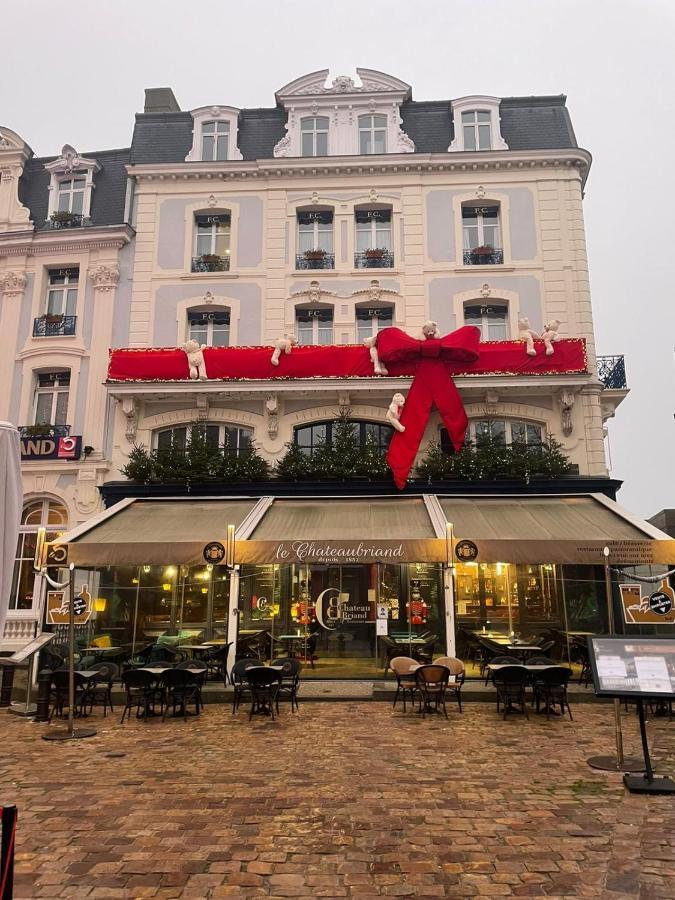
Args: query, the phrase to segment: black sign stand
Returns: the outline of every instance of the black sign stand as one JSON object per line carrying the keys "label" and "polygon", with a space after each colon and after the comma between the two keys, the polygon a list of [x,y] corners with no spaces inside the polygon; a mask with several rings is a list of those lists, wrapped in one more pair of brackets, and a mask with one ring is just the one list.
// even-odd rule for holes
{"label": "black sign stand", "polygon": [[642,698],[636,698],[645,767],[645,775],[625,774],[623,779],[625,785],[630,792],[644,794],[675,794],[675,782],[666,776],[660,777],[655,776],[652,768],[646,732],[644,709]]}

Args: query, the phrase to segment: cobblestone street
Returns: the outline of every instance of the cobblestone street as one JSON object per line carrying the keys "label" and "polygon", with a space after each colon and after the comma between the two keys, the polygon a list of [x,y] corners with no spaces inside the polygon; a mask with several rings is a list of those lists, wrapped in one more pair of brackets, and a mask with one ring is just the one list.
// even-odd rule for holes
{"label": "cobblestone street", "polygon": [[[573,721],[532,716],[529,722],[515,715],[503,722],[491,703],[468,704],[463,715],[450,708],[449,719],[394,713],[388,703],[302,703],[299,713],[292,716],[285,705],[277,722],[249,718],[243,708],[235,718],[227,707],[209,706],[199,719],[136,721],[119,726],[119,714],[87,721],[99,730],[95,738],[65,745],[40,740],[47,727],[1,714],[0,799],[19,806],[15,897],[167,898],[274,897],[462,897],[497,896],[633,898],[675,898],[675,805],[670,797],[636,797],[625,792],[619,776],[594,772],[584,763],[589,754],[613,752],[612,712],[610,705],[575,705]],[[659,773],[674,774],[675,726],[659,718],[647,725]],[[637,723],[632,713],[624,717],[627,752],[639,753]]]}

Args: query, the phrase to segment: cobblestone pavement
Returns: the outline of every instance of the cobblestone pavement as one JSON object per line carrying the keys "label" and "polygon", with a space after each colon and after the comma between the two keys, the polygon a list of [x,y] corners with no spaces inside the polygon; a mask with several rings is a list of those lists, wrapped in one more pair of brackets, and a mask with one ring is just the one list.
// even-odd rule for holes
{"label": "cobblestone pavement", "polygon": [[[15,897],[119,898],[324,897],[513,897],[675,898],[675,804],[672,798],[628,795],[618,776],[595,772],[584,763],[589,754],[612,752],[612,715],[610,705],[576,705],[573,720],[514,716],[503,722],[490,704],[469,704],[461,716],[453,707],[447,720],[392,712],[389,704],[368,702],[306,703],[292,716],[285,706],[278,722],[232,715],[227,707],[210,706],[198,719],[135,721],[120,727],[118,718],[95,716],[87,721],[99,729],[97,737],[65,745],[40,740],[47,727],[0,714],[0,798],[20,807]],[[653,750],[661,772],[675,774],[675,725],[658,718],[648,724]],[[636,717],[631,712],[624,720],[627,749],[639,751]]]}

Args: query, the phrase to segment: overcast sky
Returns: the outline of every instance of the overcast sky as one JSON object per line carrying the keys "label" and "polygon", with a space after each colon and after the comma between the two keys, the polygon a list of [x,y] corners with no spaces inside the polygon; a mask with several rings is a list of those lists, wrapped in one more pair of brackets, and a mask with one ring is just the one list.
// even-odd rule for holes
{"label": "overcast sky", "polygon": [[345,0],[333,4],[291,0],[238,3],[216,0],[187,3],[174,0],[98,0],[74,8],[48,0],[33,0],[25,4],[2,4],[3,63],[0,81],[0,123],[18,132],[38,155],[57,154],[66,141],[82,151],[129,146],[135,112],[142,109],[144,87],[171,85],[183,110],[214,103],[245,107],[273,106],[275,90],[300,75],[327,67],[332,75],[353,73],[356,65],[381,70],[412,84],[414,100],[449,99],[479,93],[501,96],[565,93],[579,144],[593,153],[594,160],[586,190],[586,223],[598,353],[625,354],[630,393],[610,425],[612,475],[625,481],[618,501],[645,517],[675,503],[675,366],[674,244],[669,243],[675,197],[675,115],[673,107],[675,36],[674,0],[417,0],[413,2]]}

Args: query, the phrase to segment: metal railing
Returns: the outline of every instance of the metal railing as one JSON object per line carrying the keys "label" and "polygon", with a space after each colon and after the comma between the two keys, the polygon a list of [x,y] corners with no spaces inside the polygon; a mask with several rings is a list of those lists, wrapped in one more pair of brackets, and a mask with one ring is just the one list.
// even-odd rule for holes
{"label": "metal railing", "polygon": [[463,263],[466,265],[488,265],[503,264],[503,249],[499,248],[493,248],[488,252],[479,252],[470,249],[463,251]]}
{"label": "metal railing", "polygon": [[371,268],[394,268],[394,254],[388,251],[382,254],[374,254],[373,251],[365,251],[355,253],[354,260],[354,267],[358,269]]}
{"label": "metal railing", "polygon": [[192,258],[191,267],[191,272],[218,272],[229,271],[230,267],[230,258],[227,256],[206,255]]}
{"label": "metal railing", "polygon": [[43,226],[45,229],[54,230],[81,227],[90,222],[83,214],[73,214],[67,217],[69,218],[59,219],[48,219]]}
{"label": "metal railing", "polygon": [[611,389],[623,389],[627,388],[627,384],[624,355],[617,355],[613,356],[597,356],[598,377],[605,387]]}
{"label": "metal railing", "polygon": [[70,336],[75,335],[77,317],[66,315],[44,315],[34,319],[33,332],[33,337],[56,336]]}
{"label": "metal railing", "polygon": [[331,253],[327,253],[322,256],[312,257],[308,257],[304,254],[300,254],[296,255],[296,270],[327,269],[335,269],[335,256]]}
{"label": "metal railing", "polygon": [[19,433],[22,438],[39,437],[67,437],[70,435],[71,425],[52,425],[48,424],[42,425],[36,424],[28,425],[18,426]]}

